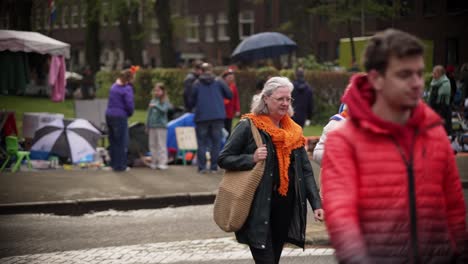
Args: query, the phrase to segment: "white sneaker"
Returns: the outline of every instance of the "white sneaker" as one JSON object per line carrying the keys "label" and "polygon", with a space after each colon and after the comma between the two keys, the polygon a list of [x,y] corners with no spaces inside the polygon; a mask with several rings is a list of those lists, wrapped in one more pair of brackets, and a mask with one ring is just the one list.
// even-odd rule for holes
{"label": "white sneaker", "polygon": [[158,165],[157,168],[161,170],[165,170],[168,169],[168,165],[162,164],[163,165]]}

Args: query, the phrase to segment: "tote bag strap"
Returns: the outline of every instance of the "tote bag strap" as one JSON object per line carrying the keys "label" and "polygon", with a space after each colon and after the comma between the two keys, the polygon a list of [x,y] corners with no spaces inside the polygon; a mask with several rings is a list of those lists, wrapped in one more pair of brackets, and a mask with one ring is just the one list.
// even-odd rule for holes
{"label": "tote bag strap", "polygon": [[248,119],[248,120],[250,123],[252,134],[258,148],[259,147],[263,145],[263,144],[261,136],[258,129],[254,124],[252,121],[253,120]]}

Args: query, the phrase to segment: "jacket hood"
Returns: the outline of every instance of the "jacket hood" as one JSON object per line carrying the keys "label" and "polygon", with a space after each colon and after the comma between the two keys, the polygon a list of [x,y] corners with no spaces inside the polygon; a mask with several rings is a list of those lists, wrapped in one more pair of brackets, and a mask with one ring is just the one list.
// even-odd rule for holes
{"label": "jacket hood", "polygon": [[213,74],[209,73],[204,73],[199,76],[199,81],[203,83],[204,84],[210,84],[215,81],[215,76]]}
{"label": "jacket hood", "polygon": [[308,85],[304,79],[298,79],[294,81],[293,85],[295,90],[299,91],[300,92],[306,91],[308,89]]}
{"label": "jacket hood", "polygon": [[351,120],[358,123],[362,127],[368,128],[376,132],[390,134],[399,133],[403,127],[410,126],[416,129],[421,130],[427,127],[437,125],[442,123],[442,119],[421,100],[412,112],[409,119],[404,126],[388,121],[382,119],[373,113],[371,108],[374,103],[376,98],[374,89],[369,82],[366,74],[354,74],[351,78],[348,90],[343,96],[342,100],[348,107]]}
{"label": "jacket hood", "polygon": [[430,85],[433,86],[439,86],[446,82],[449,82],[450,81],[446,75],[442,75],[439,79],[436,80],[434,79],[433,78]]}

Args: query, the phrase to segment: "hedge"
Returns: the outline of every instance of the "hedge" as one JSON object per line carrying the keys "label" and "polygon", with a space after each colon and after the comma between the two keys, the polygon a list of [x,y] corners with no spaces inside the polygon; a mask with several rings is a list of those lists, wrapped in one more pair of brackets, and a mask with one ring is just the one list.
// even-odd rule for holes
{"label": "hedge", "polygon": [[[305,71],[305,80],[313,87],[314,95],[314,114],[312,120],[312,124],[325,124],[330,116],[337,112],[340,102],[340,98],[350,78],[350,73],[340,72],[314,71]],[[151,90],[155,83],[162,82],[166,85],[169,98],[171,102],[174,106],[183,106],[183,81],[188,72],[186,69],[174,69],[158,68],[156,69],[142,69],[137,72],[134,83],[135,91],[135,105],[137,109],[146,109],[151,97]],[[275,76],[279,75],[294,79],[294,70],[286,70],[278,71],[273,68],[261,68],[256,70],[242,70],[236,71],[236,81],[239,92],[242,113],[248,112],[250,108],[251,98],[255,94],[257,82],[269,76]],[[108,95],[110,87],[117,77],[119,71],[99,71],[96,76],[97,97],[106,98]],[[222,70],[216,70],[215,73],[220,74]]]}

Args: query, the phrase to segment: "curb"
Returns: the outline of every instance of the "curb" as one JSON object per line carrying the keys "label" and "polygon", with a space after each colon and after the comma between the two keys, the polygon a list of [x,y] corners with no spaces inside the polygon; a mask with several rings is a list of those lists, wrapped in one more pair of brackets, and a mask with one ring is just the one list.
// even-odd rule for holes
{"label": "curb", "polygon": [[36,213],[77,216],[92,212],[104,211],[112,209],[122,211],[144,209],[155,209],[169,207],[175,207],[193,205],[201,205],[214,203],[216,193],[212,192],[203,192],[201,193],[181,193],[169,195],[153,196],[137,196],[106,199],[93,199],[71,200],[60,201],[40,202],[17,203],[11,204],[0,204],[0,215],[13,214],[27,214]]}

